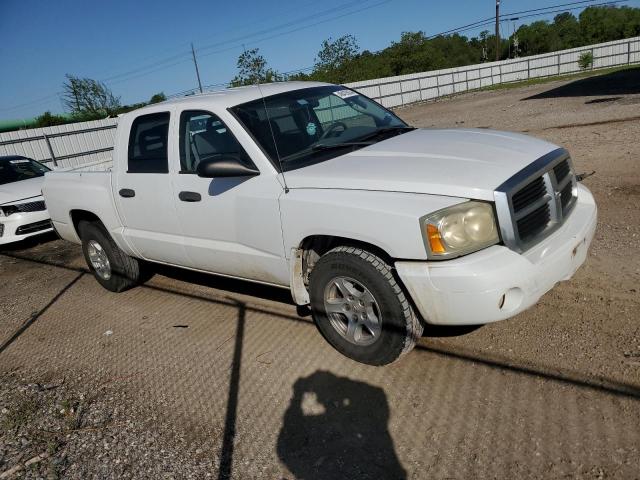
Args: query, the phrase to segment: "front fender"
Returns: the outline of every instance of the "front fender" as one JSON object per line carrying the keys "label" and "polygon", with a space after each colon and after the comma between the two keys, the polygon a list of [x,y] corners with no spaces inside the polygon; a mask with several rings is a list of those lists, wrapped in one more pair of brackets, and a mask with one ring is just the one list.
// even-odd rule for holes
{"label": "front fender", "polygon": [[437,210],[466,201],[459,198],[420,194],[393,192],[335,189],[292,189],[280,197],[284,242],[287,255],[294,249],[299,247],[304,238],[315,235],[327,235],[347,238],[371,244],[383,250],[392,258],[399,259],[426,260],[427,256],[420,229],[419,221],[420,217]]}

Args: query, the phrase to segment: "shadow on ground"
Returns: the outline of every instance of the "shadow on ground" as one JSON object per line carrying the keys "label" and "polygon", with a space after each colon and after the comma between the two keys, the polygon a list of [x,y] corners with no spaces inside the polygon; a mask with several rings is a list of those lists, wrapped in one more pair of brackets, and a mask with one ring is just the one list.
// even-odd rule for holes
{"label": "shadow on ground", "polygon": [[293,386],[293,396],[284,416],[284,422],[277,441],[277,453],[282,462],[297,479],[383,479],[393,480],[407,478],[406,472],[399,462],[388,427],[390,411],[386,396],[382,389],[365,383],[338,376],[326,371],[318,371],[308,376],[298,379]]}
{"label": "shadow on ground", "polygon": [[23,240],[12,243],[6,244],[0,246],[0,253],[7,252],[11,252],[27,250],[40,246],[59,239],[58,235],[54,232],[49,232],[42,234],[29,237]]}
{"label": "shadow on ground", "polygon": [[284,304],[293,305],[293,301],[289,290],[272,286],[227,277],[188,270],[180,268],[167,266],[158,264],[155,264],[151,267],[154,274],[161,275],[173,279],[185,282],[232,293],[261,298]]}
{"label": "shadow on ground", "polygon": [[[384,388],[325,371],[331,364],[297,375],[309,359],[310,350],[305,342],[308,335],[304,330],[284,327],[292,346],[287,346],[278,338],[265,336],[268,330],[256,331],[257,323],[280,321],[310,326],[310,322],[288,312],[226,296],[210,296],[207,292],[188,290],[173,282],[158,281],[145,285],[129,294],[136,303],[131,308],[147,313],[152,303],[157,309],[165,305],[155,292],[164,294],[166,299],[197,301],[185,305],[209,316],[209,306],[235,307],[226,318],[235,324],[228,333],[229,349],[220,355],[217,348],[194,346],[189,339],[175,352],[164,335],[155,335],[159,343],[153,350],[152,328],[145,331],[145,340],[135,336],[135,330],[143,326],[128,324],[131,330],[123,330],[121,338],[131,338],[133,343],[122,347],[134,365],[145,365],[140,359],[153,357],[164,369],[157,379],[175,372],[174,355],[188,362],[190,349],[201,348],[198,362],[223,380],[216,389],[222,398],[213,410],[220,411],[218,479],[239,478],[248,467],[244,460],[255,453],[247,435],[246,412],[261,412],[255,418],[265,423],[278,409],[264,402],[274,389],[289,388],[294,376],[293,391],[283,416],[272,431],[278,439],[253,431],[257,442],[274,440],[279,461],[296,477],[301,479],[340,478],[384,479],[407,478],[406,469],[419,468],[398,458],[411,458],[406,442],[396,451],[390,431],[390,413],[422,408],[431,413],[416,431],[410,429],[419,423],[410,416],[395,416],[396,430],[420,436],[422,442],[432,441],[435,434],[444,439],[437,451],[452,451],[467,440],[467,450],[478,450],[473,438],[444,436],[441,423],[466,413],[465,422],[475,422],[472,430],[476,436],[494,435],[485,445],[518,445],[527,452],[533,447],[527,434],[517,441],[512,436],[529,428],[541,432],[542,425],[559,425],[548,416],[555,412],[564,416],[571,414],[570,425],[581,425],[577,415],[586,415],[587,402],[568,401],[566,406],[543,409],[549,402],[559,402],[540,381],[552,381],[564,387],[576,386],[587,392],[606,394],[617,398],[617,402],[640,398],[638,386],[616,382],[590,374],[581,374],[565,368],[558,372],[541,365],[533,365],[422,340],[400,370],[387,370]],[[274,299],[290,306],[286,291],[205,275],[167,269],[162,273],[177,279],[211,287]],[[13,334],[2,350],[14,343],[59,301],[67,301],[86,270],[29,257],[31,252],[17,253],[3,252],[3,256],[37,264],[52,265],[78,273],[54,298]],[[508,407],[512,413],[501,411],[505,418],[517,411],[517,419],[537,418],[530,414],[544,410],[543,423],[520,424],[515,428],[500,429],[479,397],[496,399],[497,404]],[[256,361],[256,353],[276,351],[274,360],[281,370],[265,380],[265,371],[269,366]],[[377,376],[370,368],[340,362],[346,374]],[[469,333],[469,328],[458,329],[430,327],[428,335],[444,336]],[[494,471],[504,472],[515,469],[506,455]],[[181,399],[185,385],[176,381],[178,389],[165,392],[171,397]],[[196,362],[189,366],[189,375],[198,378]],[[526,384],[505,383],[505,375],[510,379],[521,378]],[[64,324],[74,320],[58,313],[56,318]],[[60,343],[54,348],[64,350],[78,347]],[[430,386],[426,397],[417,379]],[[96,307],[82,305],[82,311],[96,313]],[[198,382],[194,387],[201,397],[204,386]],[[525,467],[538,469],[533,458],[532,463],[524,462]],[[404,378],[401,393],[396,380],[399,376]],[[493,471],[494,463],[486,463],[484,471]],[[109,358],[107,349],[95,358]],[[62,332],[60,339],[68,339],[71,334]],[[484,452],[482,458],[492,458],[492,453]],[[471,389],[462,395],[462,385]],[[318,335],[311,342],[322,342]],[[580,430],[580,435],[589,434],[588,430]],[[127,370],[119,375],[134,375]],[[622,418],[615,412],[611,418]]]}
{"label": "shadow on ground", "polygon": [[580,79],[523,99],[521,100],[529,100],[559,98],[570,97],[640,94],[640,67],[622,70],[607,74]]}

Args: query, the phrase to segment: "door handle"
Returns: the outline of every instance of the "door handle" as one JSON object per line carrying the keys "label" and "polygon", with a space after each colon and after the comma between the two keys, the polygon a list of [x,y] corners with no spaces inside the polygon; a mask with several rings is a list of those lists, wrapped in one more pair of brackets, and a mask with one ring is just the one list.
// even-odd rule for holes
{"label": "door handle", "polygon": [[135,191],[131,189],[120,189],[119,192],[120,197],[129,198],[135,197]]}
{"label": "door handle", "polygon": [[195,192],[185,191],[181,191],[178,196],[181,201],[188,202],[197,202],[201,201],[201,196],[199,193]]}

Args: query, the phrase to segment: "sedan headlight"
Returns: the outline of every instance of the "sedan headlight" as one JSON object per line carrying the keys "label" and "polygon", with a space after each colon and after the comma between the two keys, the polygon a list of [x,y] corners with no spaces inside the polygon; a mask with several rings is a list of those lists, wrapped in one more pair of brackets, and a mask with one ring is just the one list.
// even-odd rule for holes
{"label": "sedan headlight", "polygon": [[16,207],[13,205],[6,205],[8,206],[0,207],[0,217],[7,217],[18,211]]}
{"label": "sedan headlight", "polygon": [[492,205],[485,202],[469,201],[464,203],[443,209],[421,218],[421,227],[429,258],[442,259],[456,257],[482,249],[495,244],[499,242],[499,236]]}

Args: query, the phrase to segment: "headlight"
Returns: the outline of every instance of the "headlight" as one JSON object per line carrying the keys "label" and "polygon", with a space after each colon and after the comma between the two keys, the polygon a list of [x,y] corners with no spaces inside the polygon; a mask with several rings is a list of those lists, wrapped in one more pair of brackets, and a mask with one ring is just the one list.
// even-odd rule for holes
{"label": "headlight", "polygon": [[488,203],[475,201],[470,201],[443,209],[421,218],[421,227],[429,258],[452,258],[479,250],[498,243],[499,237],[492,205]]}
{"label": "headlight", "polygon": [[0,207],[0,218],[3,217],[5,217],[6,216],[4,211],[3,207]]}

